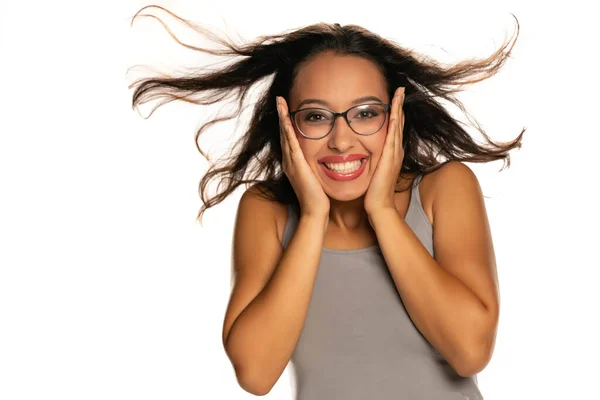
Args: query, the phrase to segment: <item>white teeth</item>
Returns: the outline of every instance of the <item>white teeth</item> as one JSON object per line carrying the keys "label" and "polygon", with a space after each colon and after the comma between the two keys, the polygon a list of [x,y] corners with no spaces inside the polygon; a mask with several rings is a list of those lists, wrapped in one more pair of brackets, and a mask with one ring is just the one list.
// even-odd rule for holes
{"label": "white teeth", "polygon": [[348,173],[353,172],[359,169],[364,159],[360,160],[357,160],[349,162],[341,163],[324,163],[328,168],[337,172],[344,173]]}

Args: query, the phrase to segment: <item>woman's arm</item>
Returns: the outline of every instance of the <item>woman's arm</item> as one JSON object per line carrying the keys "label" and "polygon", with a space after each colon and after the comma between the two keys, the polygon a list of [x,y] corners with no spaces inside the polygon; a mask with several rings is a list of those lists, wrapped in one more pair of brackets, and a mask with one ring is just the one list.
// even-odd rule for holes
{"label": "woman's arm", "polygon": [[434,219],[433,228],[435,260],[395,209],[385,209],[372,213],[369,217],[374,227],[384,257],[406,309],[417,328],[461,376],[471,376],[481,371],[488,364],[493,351],[499,315],[498,289],[494,251],[483,197],[476,177],[467,166],[458,162],[450,162],[432,174]]}
{"label": "woman's arm", "polygon": [[233,254],[233,260],[236,278],[223,328],[223,340],[225,349],[234,367],[241,387],[252,394],[263,395],[268,393],[280,377],[291,357],[301,333],[308,309],[321,254],[327,217],[300,217],[296,231],[286,249],[282,250],[275,226],[274,204],[247,191],[240,201],[236,223]]}

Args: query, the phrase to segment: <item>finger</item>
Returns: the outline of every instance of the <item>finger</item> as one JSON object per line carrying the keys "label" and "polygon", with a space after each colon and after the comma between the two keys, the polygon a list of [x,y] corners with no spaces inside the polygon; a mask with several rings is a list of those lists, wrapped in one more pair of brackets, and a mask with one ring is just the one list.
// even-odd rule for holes
{"label": "finger", "polygon": [[278,96],[277,101],[277,109],[279,122],[280,140],[282,151],[282,161],[283,165],[288,166],[290,162],[290,157],[289,144],[287,138],[286,130],[285,126],[283,122],[284,120],[282,116],[283,112],[282,111],[281,103]]}
{"label": "finger", "polygon": [[398,145],[398,125],[400,124],[400,120],[398,118],[398,108],[400,107],[399,102],[399,92],[397,88],[392,101],[392,106],[391,115],[393,115],[394,124],[392,133],[393,141],[391,152],[395,152]]}
{"label": "finger", "polygon": [[392,100],[391,105],[392,107],[390,113],[390,123],[388,127],[388,133],[384,147],[388,147],[389,151],[394,151],[396,146],[396,139],[398,122],[397,115],[398,97],[396,93]]}
{"label": "finger", "polygon": [[394,134],[396,138],[394,149],[394,155],[399,154],[399,149],[401,146],[400,130],[401,131],[400,127],[401,119],[401,97],[402,95],[401,88],[398,88],[394,99],[395,103],[395,112],[396,124]]}
{"label": "finger", "polygon": [[389,125],[385,144],[384,149],[388,149],[385,151],[393,151],[395,146],[395,139],[396,133],[397,119],[396,118],[392,118]]}
{"label": "finger", "polygon": [[280,129],[280,138],[282,153],[282,168],[285,170],[283,171],[287,170],[288,166],[290,165],[289,156],[289,151],[287,143],[285,139],[285,135],[283,129]]}
{"label": "finger", "polygon": [[276,104],[278,116],[279,129],[281,146],[283,150],[286,145],[286,138],[283,123],[281,106],[280,105],[279,99],[277,96]]}
{"label": "finger", "polygon": [[404,143],[403,138],[404,134],[405,118],[405,114],[403,108],[405,97],[404,93],[402,98],[401,113],[401,122],[399,128],[400,126],[400,141],[402,149],[404,149]]}
{"label": "finger", "polygon": [[401,148],[402,150],[403,138],[404,115],[403,111],[404,93],[404,88],[402,87],[397,89],[395,98],[396,102],[396,116],[397,124],[395,133],[396,139],[394,150],[394,154],[399,155]]}

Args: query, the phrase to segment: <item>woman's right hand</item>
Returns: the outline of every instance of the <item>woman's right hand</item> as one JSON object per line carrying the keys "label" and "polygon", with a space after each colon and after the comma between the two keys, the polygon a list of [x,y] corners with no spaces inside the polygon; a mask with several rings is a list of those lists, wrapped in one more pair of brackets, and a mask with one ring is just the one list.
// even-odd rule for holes
{"label": "woman's right hand", "polygon": [[328,216],[330,206],[330,202],[315,174],[309,166],[299,145],[289,114],[289,109],[285,100],[281,97],[277,97],[277,108],[279,116],[280,135],[280,139],[282,150],[282,167],[292,186],[300,203],[301,213],[305,215]]}

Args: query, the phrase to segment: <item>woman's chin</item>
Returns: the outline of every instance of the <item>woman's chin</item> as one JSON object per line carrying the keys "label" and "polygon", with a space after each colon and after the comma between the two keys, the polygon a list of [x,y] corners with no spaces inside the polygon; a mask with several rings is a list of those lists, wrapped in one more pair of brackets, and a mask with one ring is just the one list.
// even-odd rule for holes
{"label": "woman's chin", "polygon": [[353,188],[355,189],[350,188],[343,190],[338,190],[334,192],[329,191],[324,188],[324,190],[328,197],[333,200],[343,202],[347,202],[352,201],[364,196],[366,194],[367,188],[357,189],[359,188]]}

